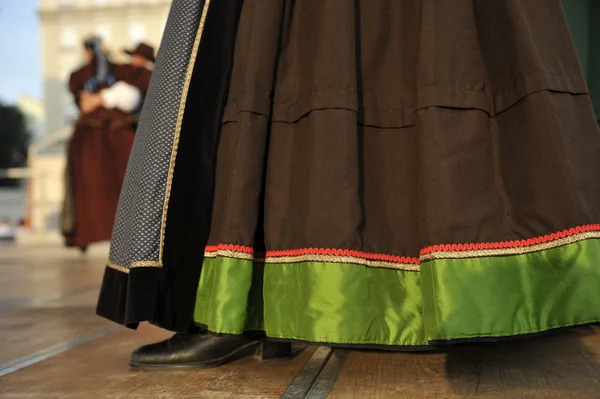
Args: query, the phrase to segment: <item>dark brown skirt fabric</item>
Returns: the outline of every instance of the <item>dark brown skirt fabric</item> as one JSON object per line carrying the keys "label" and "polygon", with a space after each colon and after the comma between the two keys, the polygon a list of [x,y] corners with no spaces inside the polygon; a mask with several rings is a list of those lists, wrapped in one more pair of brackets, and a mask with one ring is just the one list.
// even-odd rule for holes
{"label": "dark brown skirt fabric", "polygon": [[568,28],[559,0],[465,0],[457,1],[409,0],[246,0],[243,5],[234,53],[234,63],[217,156],[215,198],[209,245],[232,244],[277,250],[317,247],[361,250],[366,252],[418,257],[420,249],[429,245],[505,241],[534,237],[600,221],[600,185],[597,181],[600,168],[600,135]]}
{"label": "dark brown skirt fabric", "polygon": [[67,162],[69,163],[71,191],[74,209],[73,231],[64,232],[66,243],[70,245],[84,247],[92,243],[110,240],[121,188],[125,175],[129,156],[135,136],[135,131],[124,121],[119,128],[111,128],[108,122],[102,126],[85,125],[86,118],[81,119],[75,129],[69,145]]}

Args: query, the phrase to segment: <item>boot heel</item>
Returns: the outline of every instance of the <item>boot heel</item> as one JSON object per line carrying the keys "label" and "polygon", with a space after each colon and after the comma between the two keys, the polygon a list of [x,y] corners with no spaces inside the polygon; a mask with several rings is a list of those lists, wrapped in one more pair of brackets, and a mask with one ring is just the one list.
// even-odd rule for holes
{"label": "boot heel", "polygon": [[263,362],[285,360],[292,359],[292,347],[291,343],[287,343],[275,342],[264,341],[259,349],[259,355]]}

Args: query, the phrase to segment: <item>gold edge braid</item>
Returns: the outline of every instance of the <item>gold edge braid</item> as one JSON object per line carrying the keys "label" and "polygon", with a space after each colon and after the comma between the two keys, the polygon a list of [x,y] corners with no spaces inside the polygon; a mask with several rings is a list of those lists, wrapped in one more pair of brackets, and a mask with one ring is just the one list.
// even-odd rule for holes
{"label": "gold edge braid", "polygon": [[515,255],[519,255],[547,250],[589,239],[600,238],[600,232],[585,232],[549,242],[534,245],[525,247],[494,249],[473,250],[445,252],[444,251],[436,252],[421,256],[421,261],[428,261],[446,259],[456,259],[482,257],[502,256]]}
{"label": "gold edge braid", "polygon": [[162,267],[162,262],[152,261],[140,261],[136,262],[133,262],[130,267],[131,268],[150,267],[155,267],[159,268]]}
{"label": "gold edge braid", "polygon": [[336,263],[353,264],[365,266],[373,268],[382,268],[409,271],[419,271],[420,269],[419,265],[406,263],[397,263],[393,262],[372,260],[348,256],[324,255],[312,255],[273,257],[265,259],[265,263],[287,263],[310,262],[329,262]]}
{"label": "gold edge braid", "polygon": [[183,119],[186,101],[197,56],[200,43],[203,33],[206,19],[211,0],[206,0],[205,4],[203,8],[191,55],[189,61],[182,93],[176,125],[168,173],[163,209],[160,234],[159,251],[159,258],[158,263],[162,265],[162,259],[164,244],[164,240],[169,202],[175,163]]}
{"label": "gold edge braid", "polygon": [[130,270],[128,268],[118,265],[115,264],[109,261],[108,260],[107,265],[108,267],[123,273],[128,274]]}
{"label": "gold edge braid", "polygon": [[254,255],[242,252],[238,252],[227,250],[216,250],[218,251],[205,252],[204,258],[212,258],[223,257],[236,259],[243,260],[254,260]]}
{"label": "gold edge braid", "polygon": [[382,261],[377,261],[347,256],[323,255],[309,255],[289,256],[262,258],[256,258],[251,254],[225,250],[216,251],[205,252],[205,258],[213,258],[222,257],[242,260],[246,260],[271,264],[297,263],[304,262],[325,262],[351,264],[360,265],[373,268],[381,268],[408,271],[420,271],[420,265],[404,263],[398,263]]}
{"label": "gold edge braid", "polygon": [[[254,258],[252,254],[224,250],[205,252],[205,258],[212,258],[223,257],[242,260],[249,260],[273,264],[308,262],[329,262],[359,265],[376,268],[382,268],[409,271],[420,271],[420,265],[404,263],[398,263],[383,261],[377,261],[354,257],[346,256],[324,255],[310,255],[288,256],[264,258]],[[446,259],[464,259],[468,258],[519,255],[547,250],[571,244],[590,239],[596,239],[600,238],[600,232],[586,232],[567,237],[550,242],[538,244],[532,246],[515,248],[493,249],[446,252],[438,252],[425,255],[420,258],[422,262],[426,261]]]}
{"label": "gold edge braid", "polygon": [[163,265],[158,262],[154,261],[144,261],[136,262],[132,263],[130,267],[129,268],[115,264],[109,261],[108,260],[107,265],[107,266],[118,271],[128,274],[132,270],[130,269],[136,268],[149,267],[158,268],[163,267],[161,266]]}
{"label": "gold edge braid", "polygon": [[[368,260],[354,257],[329,255],[307,255],[264,258],[256,258],[251,254],[226,250],[205,252],[205,258],[215,258],[220,257],[261,262],[272,264],[307,262],[330,262],[361,265],[369,267],[411,271],[420,271],[420,265]],[[426,261],[440,259],[457,259],[513,255],[518,255],[547,250],[575,243],[589,239],[600,239],[600,232],[586,232],[550,242],[535,245],[527,247],[468,251],[442,252],[432,253],[421,257],[421,261]],[[130,268],[145,267],[162,267],[162,263],[150,261],[133,262]],[[130,269],[108,261],[107,266],[124,273],[128,274]]]}

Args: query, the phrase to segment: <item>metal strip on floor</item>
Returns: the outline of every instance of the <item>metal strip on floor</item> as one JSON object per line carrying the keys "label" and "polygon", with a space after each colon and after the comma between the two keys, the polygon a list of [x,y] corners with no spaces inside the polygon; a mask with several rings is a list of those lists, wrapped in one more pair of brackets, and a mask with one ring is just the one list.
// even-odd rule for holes
{"label": "metal strip on floor", "polygon": [[293,381],[280,399],[326,399],[332,389],[343,366],[349,354],[349,351],[343,350],[333,350],[327,347],[320,347],[313,355]]}
{"label": "metal strip on floor", "polygon": [[117,331],[123,327],[116,325],[67,341],[62,342],[34,353],[0,365],[0,377],[1,377],[40,362],[48,359],[56,355],[86,344]]}
{"label": "metal strip on floor", "polygon": [[306,399],[326,399],[333,388],[342,369],[348,357],[350,352],[346,350],[335,350],[322,371],[306,396]]}
{"label": "metal strip on floor", "polygon": [[312,387],[321,372],[326,365],[333,352],[331,348],[327,347],[319,347],[298,374],[280,398],[281,399],[304,399]]}

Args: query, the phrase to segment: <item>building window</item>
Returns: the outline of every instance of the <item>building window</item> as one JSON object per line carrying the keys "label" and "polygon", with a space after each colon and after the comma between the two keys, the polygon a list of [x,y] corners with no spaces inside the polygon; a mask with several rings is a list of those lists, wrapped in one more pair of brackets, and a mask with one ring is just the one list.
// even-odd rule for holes
{"label": "building window", "polygon": [[69,50],[75,48],[78,42],[77,32],[73,27],[63,26],[60,33],[60,45],[61,49]]}
{"label": "building window", "polygon": [[129,41],[130,45],[134,46],[145,39],[145,28],[143,24],[139,23],[133,23],[129,28]]}

